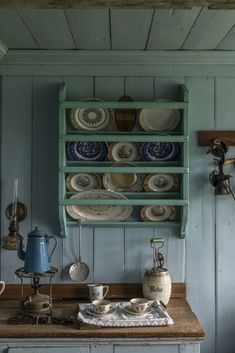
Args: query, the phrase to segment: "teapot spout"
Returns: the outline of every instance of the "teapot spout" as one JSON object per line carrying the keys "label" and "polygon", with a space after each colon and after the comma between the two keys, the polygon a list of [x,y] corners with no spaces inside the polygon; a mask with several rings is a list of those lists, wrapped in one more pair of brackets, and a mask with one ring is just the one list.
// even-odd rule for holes
{"label": "teapot spout", "polygon": [[17,251],[18,256],[21,260],[25,261],[26,256],[26,252],[23,249],[23,238],[22,236],[18,234],[19,238],[18,253]]}

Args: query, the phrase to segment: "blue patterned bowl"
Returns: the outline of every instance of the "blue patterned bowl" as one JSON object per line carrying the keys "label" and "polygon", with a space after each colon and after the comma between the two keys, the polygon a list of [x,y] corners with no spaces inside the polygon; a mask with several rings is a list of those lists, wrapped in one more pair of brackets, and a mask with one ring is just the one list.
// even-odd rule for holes
{"label": "blue patterned bowl", "polygon": [[140,153],[141,155],[142,160],[147,161],[171,161],[178,160],[180,156],[180,144],[176,142],[146,142],[141,145]]}

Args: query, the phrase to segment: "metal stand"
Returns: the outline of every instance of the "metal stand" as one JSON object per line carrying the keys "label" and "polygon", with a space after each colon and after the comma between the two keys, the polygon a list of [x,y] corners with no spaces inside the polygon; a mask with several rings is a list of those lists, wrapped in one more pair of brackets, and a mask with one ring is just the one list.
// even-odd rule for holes
{"label": "metal stand", "polygon": [[[47,317],[50,323],[50,316],[52,316],[52,279],[58,271],[55,267],[51,267],[50,270],[44,273],[31,273],[25,272],[23,268],[17,269],[14,273],[21,279],[21,294],[20,311],[25,315],[35,318],[37,324],[40,317]],[[39,281],[43,278],[49,278],[49,295],[40,294],[38,289],[41,286]],[[30,279],[32,282],[32,287],[34,291],[32,295],[25,297],[24,294],[24,278]]]}

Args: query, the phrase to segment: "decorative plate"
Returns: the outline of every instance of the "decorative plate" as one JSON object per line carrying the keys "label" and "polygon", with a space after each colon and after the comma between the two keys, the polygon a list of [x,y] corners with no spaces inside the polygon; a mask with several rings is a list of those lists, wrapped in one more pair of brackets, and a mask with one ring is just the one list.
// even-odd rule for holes
{"label": "decorative plate", "polygon": [[[106,189],[110,191],[119,192],[138,192],[142,190],[143,188],[144,179],[144,175],[143,174],[135,173],[115,173],[111,172],[113,173],[105,173],[103,176],[103,184],[105,188]],[[133,167],[133,164],[129,163],[124,163],[126,164],[116,164],[115,167],[118,166],[129,166],[129,165]]]}
{"label": "decorative plate", "polygon": [[67,148],[67,153],[70,160],[74,160],[74,161],[78,160],[91,161],[102,161],[107,159],[108,153],[108,144],[104,142],[75,142],[73,141],[68,143]]}
{"label": "decorative plate", "polygon": [[118,162],[129,162],[138,160],[139,156],[138,153],[137,146],[135,143],[123,142],[117,142],[119,143],[114,143],[109,145],[109,158],[110,160],[114,160]]}
{"label": "decorative plate", "polygon": [[68,191],[72,192],[74,191],[78,192],[86,190],[95,189],[99,189],[101,186],[101,181],[98,175],[96,174],[76,173],[78,174],[69,174],[66,179],[66,184]]}
{"label": "decorative plate", "polygon": [[150,206],[144,206],[141,210],[140,216],[143,221],[165,221],[169,219],[170,216],[171,218],[172,212],[172,206],[152,205]]}
{"label": "decorative plate", "polygon": [[[86,221],[121,221],[127,219],[131,214],[133,210],[133,206],[113,205],[67,205],[66,209],[69,215],[73,218],[78,220],[79,219]],[[72,196],[71,199],[108,199],[106,200],[113,199],[127,199],[122,194],[100,189],[92,189],[94,190],[83,191],[77,194]]]}
{"label": "decorative plate", "polygon": [[146,176],[144,180],[144,187],[145,191],[150,192],[152,191],[157,192],[164,192],[172,190],[176,191],[179,185],[179,180],[177,175],[175,174],[162,174],[158,173],[156,174],[151,174]]}
{"label": "decorative plate", "polygon": [[180,152],[180,144],[176,142],[146,142],[142,144],[140,149],[140,153],[142,160],[149,161],[171,161],[176,160],[179,158]]}
{"label": "decorative plate", "polygon": [[[139,121],[140,125],[144,131],[149,131],[168,132],[173,131],[178,125],[181,119],[181,115],[179,110],[177,109],[142,109],[139,116]],[[160,101],[168,101],[170,100],[160,99],[162,100],[157,100]]]}
{"label": "decorative plate", "polygon": [[[115,112],[115,120],[117,128],[122,131],[131,131],[133,128],[135,124],[136,120],[136,110],[134,109],[130,109],[126,108],[128,109],[116,109]],[[122,96],[119,100],[119,102],[133,102],[132,98],[128,96]]]}
{"label": "decorative plate", "polygon": [[[71,109],[70,114],[70,120],[73,127],[78,130],[87,130],[92,131],[105,130],[109,129],[109,128],[112,123],[114,119],[114,114],[112,109],[98,108],[79,108],[75,109]],[[99,99],[95,98],[88,98],[81,101],[86,102],[103,102]]]}

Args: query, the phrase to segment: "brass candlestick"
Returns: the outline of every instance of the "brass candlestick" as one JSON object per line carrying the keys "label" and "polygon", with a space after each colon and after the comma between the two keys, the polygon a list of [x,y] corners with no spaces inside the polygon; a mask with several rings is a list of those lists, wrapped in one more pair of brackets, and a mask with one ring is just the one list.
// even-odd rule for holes
{"label": "brass candlestick", "polygon": [[25,205],[20,202],[18,202],[15,204],[12,203],[7,206],[5,213],[7,218],[10,219],[9,232],[8,236],[7,236],[2,240],[4,241],[2,246],[4,249],[11,250],[17,250],[18,248],[19,240],[18,242],[19,226],[19,222],[25,219],[27,215],[27,209]]}

